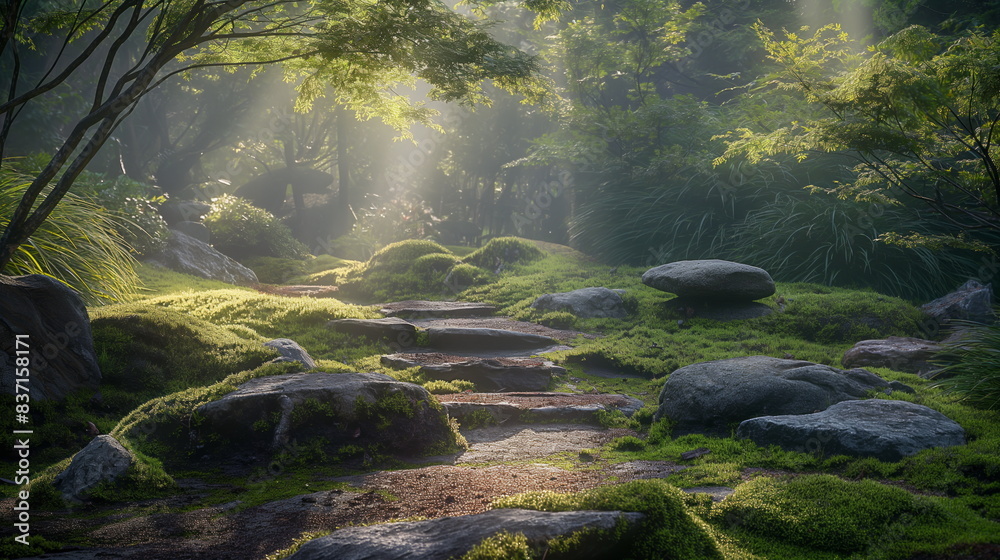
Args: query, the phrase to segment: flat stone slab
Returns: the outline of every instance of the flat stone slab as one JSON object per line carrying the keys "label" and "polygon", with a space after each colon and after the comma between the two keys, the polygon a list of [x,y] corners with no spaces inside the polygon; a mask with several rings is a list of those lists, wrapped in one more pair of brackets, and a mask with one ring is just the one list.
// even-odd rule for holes
{"label": "flat stone slab", "polygon": [[622,290],[614,290],[603,287],[589,287],[568,292],[547,294],[540,296],[530,306],[543,311],[565,311],[582,318],[623,318],[627,315],[621,295]]}
{"label": "flat stone slab", "polygon": [[613,464],[608,467],[611,474],[617,477],[620,481],[625,482],[642,479],[657,479],[664,478],[690,468],[689,466],[681,465],[666,461],[641,460]]}
{"label": "flat stone slab", "polygon": [[841,362],[846,367],[884,367],[899,371],[926,376],[936,368],[930,362],[937,352],[943,349],[942,345],[934,341],[908,337],[888,337],[887,339],[867,340],[856,343],[854,347],[845,352]]}
{"label": "flat stone slab", "polygon": [[672,262],[649,269],[642,275],[642,282],[655,289],[692,299],[715,301],[721,300],[750,301],[767,297],[775,293],[775,283],[766,271],[760,268],[740,263],[715,259]]}
{"label": "flat stone slab", "polygon": [[883,461],[894,462],[928,448],[965,445],[965,434],[960,425],[938,412],[928,407],[905,401],[870,399],[840,402],[819,413],[801,415],[767,416],[743,421],[737,429],[737,437],[750,439],[759,445],[778,445],[787,450],[822,453],[827,456],[840,455],[877,458]]}
{"label": "flat stone slab", "polygon": [[462,431],[471,448],[455,458],[455,464],[517,461],[540,458],[563,452],[577,453],[582,450],[599,447],[618,437],[636,434],[632,431],[624,429],[608,429],[584,424],[538,424],[527,426],[519,425],[509,426],[503,425]]}
{"label": "flat stone slab", "polygon": [[406,320],[396,317],[376,319],[340,319],[329,321],[326,326],[333,331],[370,339],[387,340],[403,348],[415,346],[417,327]]}
{"label": "flat stone slab", "polygon": [[543,391],[548,388],[554,372],[560,372],[564,369],[554,365],[550,362],[539,359],[525,358],[472,358],[431,352],[429,353],[400,353],[382,356],[381,361],[383,365],[399,369],[420,367],[425,376],[431,379],[448,381],[465,380],[473,382],[480,391],[489,392],[514,391]]}
{"label": "flat stone slab", "polygon": [[[611,511],[543,512],[515,509],[497,509],[474,515],[447,517],[426,521],[393,523],[340,529],[328,535],[305,543],[290,559],[300,560],[447,560],[460,557],[485,539],[502,532],[524,534],[531,546],[544,549],[547,542],[557,537],[570,535],[585,529],[612,530],[622,521],[631,526],[638,525],[644,518],[644,514]],[[576,558],[601,558],[617,545],[612,538],[605,545],[591,544]]]}
{"label": "flat stone slab", "polygon": [[661,390],[656,420],[667,416],[675,422],[674,435],[697,433],[727,437],[735,425],[744,420],[768,415],[805,414],[822,411],[834,403],[867,397],[871,391],[890,389],[887,381],[863,369],[842,370],[828,366],[800,360],[788,360],[764,356],[753,356],[697,363],[680,368],[671,374]]}
{"label": "flat stone slab", "polygon": [[540,349],[557,345],[558,341],[547,336],[490,328],[467,328],[449,327],[439,328],[435,327],[427,329],[429,341],[428,345],[432,348],[443,350],[461,350],[469,352],[475,351],[518,350]]}
{"label": "flat stone slab", "polygon": [[567,422],[598,423],[598,412],[617,410],[630,417],[645,404],[640,400],[626,395],[557,393],[551,392],[522,392],[518,393],[462,393],[436,396],[450,416],[461,422],[483,420],[472,416],[481,410],[488,413],[495,424]]}
{"label": "flat stone slab", "polygon": [[403,301],[380,304],[380,312],[389,317],[428,318],[478,317],[492,315],[496,310],[495,306],[486,304],[471,302],[428,301],[422,300],[407,300]]}
{"label": "flat stone slab", "polygon": [[270,294],[291,297],[333,298],[338,295],[339,288],[335,286],[294,285],[260,285],[255,287],[259,291]]}

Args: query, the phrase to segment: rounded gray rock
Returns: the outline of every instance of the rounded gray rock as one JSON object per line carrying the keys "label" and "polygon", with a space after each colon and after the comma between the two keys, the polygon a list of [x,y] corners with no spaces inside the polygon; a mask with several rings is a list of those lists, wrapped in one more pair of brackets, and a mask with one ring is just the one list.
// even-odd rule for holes
{"label": "rounded gray rock", "polygon": [[751,301],[767,297],[775,293],[775,284],[770,275],[763,269],[749,265],[722,260],[699,260],[679,261],[650,268],[642,275],[642,282],[650,287],[686,298],[712,300]]}
{"label": "rounded gray rock", "polygon": [[748,419],[767,415],[806,414],[821,411],[838,402],[866,397],[872,390],[884,390],[890,386],[887,381],[863,369],[841,370],[828,366],[805,361],[788,360],[764,356],[753,356],[692,364],[674,371],[662,387],[655,419],[666,417],[675,422],[675,435],[694,433],[727,436],[738,423]]}
{"label": "rounded gray rock", "polygon": [[965,445],[965,432],[957,423],[931,408],[904,401],[871,399],[840,402],[819,413],[800,415],[768,416],[746,420],[738,426],[737,437],[750,439],[759,445],[777,445],[787,450],[822,453],[827,456],[844,455],[859,457],[872,457],[891,463],[929,448]]}
{"label": "rounded gray rock", "polygon": [[53,484],[62,494],[65,500],[78,501],[83,499],[90,490],[102,482],[114,480],[126,472],[134,460],[134,456],[113,437],[109,435],[99,435],[73,457],[69,466],[54,479]]}

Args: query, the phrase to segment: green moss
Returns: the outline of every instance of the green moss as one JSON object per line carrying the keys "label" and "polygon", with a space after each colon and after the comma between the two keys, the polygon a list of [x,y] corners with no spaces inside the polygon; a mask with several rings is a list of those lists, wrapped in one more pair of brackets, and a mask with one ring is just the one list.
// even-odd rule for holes
{"label": "green moss", "polygon": [[628,545],[628,549],[623,556],[638,559],[660,559],[664,558],[702,560],[724,558],[710,528],[688,510],[684,493],[660,480],[641,480],[618,485],[605,486],[574,494],[561,494],[547,491],[527,493],[499,499],[493,502],[494,508],[520,508],[544,511],[563,511],[586,510],[642,512],[648,517]]}
{"label": "green moss", "polygon": [[463,259],[465,262],[481,268],[495,272],[512,264],[519,264],[526,263],[541,259],[545,255],[532,242],[514,237],[503,237],[490,240],[486,245],[470,254]]}
{"label": "green moss", "polygon": [[561,329],[573,329],[576,325],[577,319],[578,318],[571,313],[563,311],[553,311],[541,315],[537,320],[538,323],[552,328]]}
{"label": "green moss", "polygon": [[248,341],[229,330],[185,313],[138,303],[116,305],[93,309],[91,324],[98,361],[102,374],[102,389],[104,405],[121,415],[150,399],[189,387],[214,383],[232,374],[257,367],[278,355],[273,349],[263,346],[261,337]]}
{"label": "green moss", "polygon": [[266,284],[293,284],[295,278],[302,276],[306,273],[306,260],[280,257],[253,257],[241,261],[244,265],[253,270],[260,282]]}
{"label": "green moss", "polygon": [[463,418],[461,424],[464,429],[474,429],[484,427],[497,425],[497,420],[489,411],[482,409],[474,411]]}
{"label": "green moss", "polygon": [[188,291],[203,291],[223,289],[229,289],[253,292],[253,288],[236,286],[224,282],[205,279],[173,271],[153,264],[139,263],[136,268],[141,284],[139,291],[139,299],[163,295],[180,293]]}
{"label": "green moss", "polygon": [[424,388],[428,390],[431,394],[451,394],[460,393],[467,390],[474,390],[475,384],[469,381],[463,380],[444,381],[442,380],[433,380],[423,383]]}
{"label": "green moss", "polygon": [[504,531],[484,540],[460,557],[460,560],[531,560],[536,557],[523,533],[514,534]]}
{"label": "green moss", "polygon": [[305,543],[317,538],[330,534],[330,531],[322,531],[320,532],[307,532],[294,539],[292,545],[284,549],[275,552],[264,557],[264,560],[282,560],[291,556],[301,548]]}
{"label": "green moss", "polygon": [[419,257],[414,260],[408,270],[428,280],[442,280],[449,269],[457,263],[459,259],[453,255],[442,253],[431,253]]}
{"label": "green moss", "polygon": [[710,518],[713,522],[766,537],[813,549],[849,554],[863,551],[884,534],[890,526],[904,515],[921,523],[945,523],[944,513],[932,502],[914,496],[902,489],[883,485],[873,481],[848,482],[829,475],[807,475],[785,480],[762,477],[738,486],[734,493],[712,510]]}
{"label": "green moss", "polygon": [[50,552],[58,552],[64,545],[56,541],[51,541],[40,535],[35,534],[28,537],[28,546],[15,541],[13,536],[3,537],[0,541],[0,557],[9,559],[38,556]]}
{"label": "green moss", "polygon": [[682,488],[705,486],[733,486],[739,483],[741,479],[740,465],[736,463],[708,463],[692,466],[674,475],[670,475],[667,479],[670,483]]}

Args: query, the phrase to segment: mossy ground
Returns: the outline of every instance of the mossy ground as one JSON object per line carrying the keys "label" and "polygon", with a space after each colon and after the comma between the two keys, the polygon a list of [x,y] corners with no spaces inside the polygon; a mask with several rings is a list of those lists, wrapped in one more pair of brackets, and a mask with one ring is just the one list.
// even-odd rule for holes
{"label": "mossy ground", "polygon": [[[663,481],[613,486],[573,496],[512,498],[501,505],[573,508],[630,507],[654,513],[649,537],[629,554],[637,558],[668,544],[681,557],[768,559],[827,558],[904,558],[917,551],[936,552],[956,543],[1000,543],[1000,412],[974,409],[915,375],[875,368],[875,374],[913,386],[917,392],[880,397],[906,400],[932,407],[960,423],[968,434],[968,445],[925,451],[896,463],[762,448],[748,441],[693,435],[673,438],[668,422],[651,423],[651,405],[631,419],[608,414],[604,425],[633,428],[641,433],[580,454],[562,454],[540,461],[571,469],[595,469],[607,464],[635,460],[667,460],[692,467]],[[570,250],[507,239],[465,255],[430,242],[406,242],[385,248],[365,263],[320,257],[293,269],[305,275],[292,280],[355,285],[341,293],[368,302],[428,297],[493,303],[512,317],[606,335],[598,339],[577,338],[572,349],[549,356],[569,370],[555,379],[556,390],[626,393],[654,406],[662,383],[673,370],[693,362],[759,354],[837,365],[844,351],[860,339],[919,334],[920,313],[911,303],[875,293],[805,284],[778,284],[776,296],[761,301],[775,311],[766,317],[730,323],[688,317],[663,293],[640,284],[641,268],[611,269]],[[100,490],[98,500],[137,499],[174,491],[176,477],[198,477],[245,489],[241,499],[253,504],[327,488],[330,469],[295,460],[281,461],[280,485],[266,471],[234,478],[208,467],[192,473],[162,463],[172,437],[187,437],[187,413],[201,403],[219,397],[250,378],[302,370],[294,364],[259,365],[274,355],[258,346],[267,338],[294,338],[319,361],[320,371],[379,371],[441,393],[465,390],[468,383],[427,381],[416,368],[398,371],[382,367],[377,357],[390,349],[383,343],[359,344],[324,328],[329,319],[377,317],[375,308],[329,299],[283,298],[142,266],[139,271],[147,286],[139,301],[89,310],[106,380],[102,402],[81,393],[61,403],[32,403],[37,440],[48,442],[31,457],[40,470],[32,495],[57,503],[50,479],[87,440],[85,423],[92,420],[102,432],[115,435],[140,456],[140,464],[122,483]],[[630,316],[622,320],[576,318],[538,312],[529,306],[538,295],[590,286],[624,289]],[[705,496],[683,496],[676,488],[725,484],[737,488],[734,498],[713,506]],[[512,535],[477,548],[483,558],[506,557],[493,549],[540,557]],[[784,471],[788,478],[746,480],[746,468]],[[337,461],[362,469],[365,450],[347,451]],[[712,452],[691,461],[680,461],[681,453],[704,446]],[[609,367],[635,377],[610,379],[598,371]],[[205,498],[204,504],[221,503],[230,495],[223,492]]]}

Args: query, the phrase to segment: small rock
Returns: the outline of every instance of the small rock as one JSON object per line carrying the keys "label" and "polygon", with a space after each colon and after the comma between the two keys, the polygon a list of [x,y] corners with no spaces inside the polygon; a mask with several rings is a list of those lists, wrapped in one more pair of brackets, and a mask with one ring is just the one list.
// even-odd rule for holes
{"label": "small rock", "polygon": [[543,311],[567,311],[578,317],[585,318],[623,318],[627,316],[621,296],[617,291],[602,287],[590,287],[569,292],[561,293],[546,294],[538,297],[530,306]]}
{"label": "small rock", "polygon": [[209,245],[178,231],[173,231],[162,250],[146,259],[146,261],[178,272],[237,285],[254,285],[259,283],[255,273],[250,269],[221,253]]}
{"label": "small rock", "polygon": [[707,454],[711,453],[711,450],[708,448],[703,447],[693,450],[681,453],[681,460],[690,460],[698,458]]}
{"label": "small rock", "polygon": [[381,305],[381,313],[389,317],[432,318],[430,317],[450,318],[492,316],[497,308],[491,305],[472,302],[458,302],[436,301],[408,300],[399,302],[386,303]]}
{"label": "small rock", "polygon": [[53,486],[61,492],[65,500],[77,502],[82,501],[90,490],[102,482],[113,481],[126,472],[134,460],[134,456],[110,435],[101,435],[96,437],[82,450],[74,456],[69,466],[54,479]]}
{"label": "small rock", "polygon": [[305,368],[310,369],[315,368],[316,364],[306,350],[293,340],[285,338],[279,338],[264,343],[265,346],[276,349],[281,356],[302,363]]}
{"label": "small rock", "polygon": [[908,337],[890,337],[885,339],[859,341],[843,355],[842,362],[843,366],[848,368],[861,367],[884,367],[903,372],[918,374],[925,376],[935,368],[929,361],[942,349],[941,345],[933,341]]}

